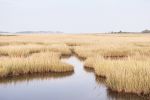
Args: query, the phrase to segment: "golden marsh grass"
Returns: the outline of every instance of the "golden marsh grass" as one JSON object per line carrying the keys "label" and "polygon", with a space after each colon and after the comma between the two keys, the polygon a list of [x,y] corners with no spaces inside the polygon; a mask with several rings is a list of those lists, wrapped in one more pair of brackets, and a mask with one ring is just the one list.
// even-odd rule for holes
{"label": "golden marsh grass", "polygon": [[150,34],[90,34],[79,34],[81,35],[73,34],[44,34],[46,35],[40,34],[32,34],[25,35],[8,36],[10,37],[4,36],[0,36],[0,76],[2,77],[12,75],[16,75],[30,73],[47,72],[51,71],[56,72],[60,72],[73,71],[73,67],[71,65],[64,63],[59,60],[62,55],[67,55],[76,54],[78,57],[86,59],[84,62],[86,67],[93,68],[96,75],[106,77],[106,85],[114,91],[123,92],[135,93],[140,94],[138,93],[149,94],[150,92],[150,84],[149,86],[150,78],[150,38]]}
{"label": "golden marsh grass", "polygon": [[0,58],[0,77],[12,76],[16,75],[27,74],[33,73],[50,72],[64,72],[73,71],[73,66],[70,65],[60,61],[60,55],[59,53],[49,52],[40,52],[42,53],[37,53],[25,58],[26,57],[4,57]]}
{"label": "golden marsh grass", "polygon": [[144,57],[141,58],[137,57],[130,57],[122,59],[106,59],[100,56],[101,57],[94,57],[88,58],[85,62],[85,66],[88,67],[93,68],[96,74],[96,75],[107,78],[106,79],[106,83],[108,87],[114,91],[121,92],[133,93],[142,94],[149,94],[150,92],[150,86],[149,81],[150,83],[150,76],[149,78],[150,72],[150,58]]}
{"label": "golden marsh grass", "polygon": [[27,45],[14,45],[0,46],[0,55],[6,56],[10,56],[14,57],[17,56],[15,57],[19,56],[18,57],[24,56],[28,56],[33,53],[43,52],[46,51],[59,52],[63,55],[71,55],[71,53],[70,49],[67,45],[63,44],[55,44],[46,46],[44,45],[33,44],[29,44]]}

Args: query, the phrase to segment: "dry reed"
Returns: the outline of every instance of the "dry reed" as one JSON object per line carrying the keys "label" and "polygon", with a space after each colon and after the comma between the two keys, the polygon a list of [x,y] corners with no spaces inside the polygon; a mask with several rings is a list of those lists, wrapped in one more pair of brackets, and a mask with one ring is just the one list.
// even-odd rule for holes
{"label": "dry reed", "polygon": [[[109,59],[104,59],[104,58],[100,56],[101,57],[94,57],[88,58],[85,62],[85,66],[92,68],[94,68],[96,75],[107,78],[106,79],[106,83],[109,88],[114,91],[121,92],[131,93],[142,94],[149,94],[150,92],[150,86],[149,81],[150,83],[150,76],[149,78],[150,72],[150,58],[143,56],[138,56],[130,57],[123,59],[115,59],[117,60]],[[141,57],[143,58],[140,58]]]}
{"label": "dry reed", "polygon": [[73,71],[73,69],[72,65],[70,65],[60,61],[60,54],[52,52],[42,52],[40,53],[34,54],[30,56],[25,58],[26,57],[1,57],[0,60],[0,77],[12,76],[16,75],[27,74],[33,73],[50,72],[64,72]]}

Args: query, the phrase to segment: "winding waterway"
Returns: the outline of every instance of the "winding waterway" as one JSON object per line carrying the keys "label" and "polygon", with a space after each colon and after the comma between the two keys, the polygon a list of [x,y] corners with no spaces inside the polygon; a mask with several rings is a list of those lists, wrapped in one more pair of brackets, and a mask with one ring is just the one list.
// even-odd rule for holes
{"label": "winding waterway", "polygon": [[146,100],[145,98],[137,96],[138,95],[125,94],[127,95],[123,94],[114,93],[110,91],[108,91],[104,83],[104,80],[100,78],[95,76],[93,72],[87,69],[84,69],[83,64],[84,63],[77,58],[78,57],[72,56],[69,58],[63,58],[62,61],[70,64],[74,66],[74,71],[73,73],[69,73],[61,74],[55,73],[39,74],[27,75],[16,77],[9,78],[0,80],[0,100]]}

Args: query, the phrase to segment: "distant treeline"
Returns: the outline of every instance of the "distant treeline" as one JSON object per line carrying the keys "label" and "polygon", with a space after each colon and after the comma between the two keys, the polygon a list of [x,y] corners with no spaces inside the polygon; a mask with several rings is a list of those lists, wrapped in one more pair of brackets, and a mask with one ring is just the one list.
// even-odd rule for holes
{"label": "distant treeline", "polygon": [[[15,33],[25,34],[36,33],[46,33],[44,34],[53,33],[64,33],[60,31],[20,31],[18,32],[12,32]],[[12,33],[10,32],[0,31],[0,34],[7,33]]]}
{"label": "distant treeline", "polygon": [[147,30],[144,30],[140,32],[129,32],[121,31],[121,30],[117,32],[109,32],[112,34],[122,34],[127,33],[125,34],[134,33],[136,34],[141,33],[150,33],[150,30],[146,29]]}
{"label": "distant treeline", "polygon": [[[18,33],[23,34],[27,34],[38,33],[38,34],[42,33],[46,34],[53,33],[64,33],[60,31],[20,31],[18,32],[14,32],[12,33],[16,33],[20,34]],[[108,32],[108,34],[125,34],[136,33],[134,34],[143,33],[150,33],[150,30],[146,29],[140,32],[131,32],[121,31],[121,30],[117,32],[111,31],[113,32]],[[7,33],[11,33],[12,32],[0,31],[0,35],[2,35],[6,33],[7,35]],[[107,32],[106,31],[106,33],[107,33]]]}
{"label": "distant treeline", "polygon": [[10,32],[0,31],[0,33],[8,33]]}
{"label": "distant treeline", "polygon": [[144,30],[143,29],[142,33],[150,33],[150,30],[146,30],[148,29]]}

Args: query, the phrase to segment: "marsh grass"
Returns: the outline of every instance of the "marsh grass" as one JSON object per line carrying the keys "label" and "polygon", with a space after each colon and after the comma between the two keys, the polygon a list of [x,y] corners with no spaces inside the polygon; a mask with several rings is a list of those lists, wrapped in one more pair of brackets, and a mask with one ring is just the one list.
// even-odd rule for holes
{"label": "marsh grass", "polygon": [[93,68],[97,76],[101,76],[106,78],[106,83],[109,89],[119,92],[131,93],[142,94],[146,94],[150,93],[150,59],[150,35],[146,34],[92,34],[87,34],[79,35],[71,34],[73,35],[59,34],[52,34],[48,35],[36,34],[20,35],[10,37],[4,36],[0,36],[0,76],[3,77],[15,75],[35,73],[56,72],[60,72],[73,71],[73,67],[71,65],[61,62],[60,59],[63,55],[70,55],[74,54],[86,61],[85,62],[84,67]]}
{"label": "marsh grass", "polygon": [[48,51],[59,52],[63,55],[71,55],[71,51],[67,45],[63,44],[57,44],[45,46],[45,45],[29,44],[27,45],[15,45],[1,46],[0,49],[0,55],[3,56],[17,57],[21,57],[28,56],[33,53],[43,52]]}
{"label": "marsh grass", "polygon": [[0,59],[0,77],[14,76],[24,74],[38,73],[51,72],[64,72],[73,71],[73,66],[60,61],[60,55],[59,53],[49,52],[42,52],[40,53],[34,54],[30,56],[25,58],[26,57],[5,57]]}
{"label": "marsh grass", "polygon": [[99,55],[104,57],[107,58],[115,58],[113,59],[117,58],[115,59],[120,58],[118,59],[122,58],[126,58],[124,57],[139,55],[150,56],[150,47],[139,47],[131,45],[126,44],[124,45],[116,45],[112,44],[110,45],[108,44],[107,46],[101,45],[96,45],[92,44],[94,45],[82,46],[78,46],[74,47],[74,51],[76,55],[77,54],[80,57],[86,59],[86,58]]}
{"label": "marsh grass", "polygon": [[106,59],[100,56],[101,57],[93,57],[89,58],[85,61],[85,65],[88,67],[93,68],[95,71],[96,75],[106,78],[106,83],[108,87],[109,88],[113,91],[129,93],[144,94],[149,94],[150,92],[150,76],[149,78],[150,72],[150,58],[143,56],[136,56],[130,57],[123,59],[115,59],[117,60],[111,59]]}
{"label": "marsh grass", "polygon": [[97,57],[88,57],[84,62],[84,66],[85,68],[94,69],[94,64],[97,59]]}
{"label": "marsh grass", "polygon": [[149,78],[150,72],[150,62],[149,62],[150,60],[143,61],[139,61],[132,59],[128,59],[124,61],[112,62],[113,64],[110,66],[115,68],[113,69],[114,68],[109,68],[113,70],[112,71],[109,75],[108,73],[107,81],[106,82],[108,87],[114,91],[121,92],[129,93],[144,94],[149,94],[150,92],[150,76]]}

